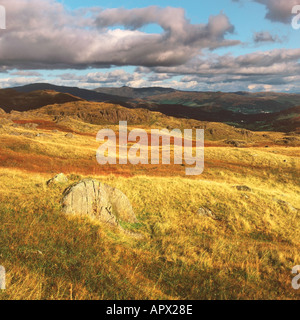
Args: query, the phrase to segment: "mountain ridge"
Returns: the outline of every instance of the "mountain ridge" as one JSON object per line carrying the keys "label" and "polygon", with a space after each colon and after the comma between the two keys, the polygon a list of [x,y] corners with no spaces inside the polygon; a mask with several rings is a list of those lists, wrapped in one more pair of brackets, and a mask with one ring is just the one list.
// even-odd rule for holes
{"label": "mountain ridge", "polygon": [[[112,108],[118,105],[130,109],[144,109],[159,112],[167,116],[204,121],[225,123],[234,126],[251,130],[265,131],[298,132],[300,111],[300,95],[293,94],[266,92],[253,93],[241,92],[234,93],[212,92],[200,92],[178,91],[174,89],[157,87],[149,88],[134,88],[126,87],[105,89],[107,93],[73,87],[57,86],[43,83],[39,83],[13,88],[0,90],[0,107],[6,112],[15,111],[25,111],[51,105],[78,101],[101,102],[110,104]],[[133,96],[144,96],[144,98],[135,98],[125,97],[125,93]],[[242,112],[244,108],[252,109],[248,113]],[[117,93],[124,96],[115,95]],[[110,92],[115,94],[106,94]]]}

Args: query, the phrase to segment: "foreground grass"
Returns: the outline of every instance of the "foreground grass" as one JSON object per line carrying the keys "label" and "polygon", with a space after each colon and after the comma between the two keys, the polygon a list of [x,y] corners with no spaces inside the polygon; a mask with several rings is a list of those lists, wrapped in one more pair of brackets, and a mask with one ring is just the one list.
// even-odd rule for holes
{"label": "foreground grass", "polygon": [[[7,271],[7,291],[0,293],[0,299],[298,299],[300,294],[291,288],[291,268],[300,263],[299,248],[299,213],[274,201],[274,197],[290,202],[294,207],[300,207],[299,197],[300,189],[292,179],[287,183],[277,183],[275,187],[272,180],[258,182],[258,178],[251,178],[246,182],[242,176],[232,175],[233,182],[245,182],[252,188],[253,192],[240,192],[233,188],[228,174],[223,174],[223,182],[217,181],[193,180],[179,177],[173,178],[138,176],[129,178],[112,176],[98,176],[99,180],[117,187],[130,198],[141,224],[125,226],[144,235],[144,240],[137,240],[91,220],[64,216],[60,211],[61,194],[65,186],[47,188],[44,183],[49,176],[1,168],[0,205],[0,264],[5,266]],[[197,211],[200,206],[210,207],[217,219],[198,216]],[[78,180],[83,177],[69,174],[70,182]]]}

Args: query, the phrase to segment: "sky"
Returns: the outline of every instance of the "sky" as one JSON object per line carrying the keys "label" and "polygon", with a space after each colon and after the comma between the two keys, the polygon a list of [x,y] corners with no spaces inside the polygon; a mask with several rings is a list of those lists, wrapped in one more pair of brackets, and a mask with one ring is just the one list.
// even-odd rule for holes
{"label": "sky", "polygon": [[125,1],[113,0],[0,0],[0,5],[5,8],[6,28],[0,30],[0,87],[5,88],[40,82],[91,89],[99,87],[118,87],[122,86],[141,87],[161,86],[185,90],[234,92],[239,91],[257,91],[300,92],[300,29],[295,30],[292,26],[292,18],[297,24],[298,18],[292,11],[293,6],[300,4],[300,0],[190,0],[158,1],[136,0]]}

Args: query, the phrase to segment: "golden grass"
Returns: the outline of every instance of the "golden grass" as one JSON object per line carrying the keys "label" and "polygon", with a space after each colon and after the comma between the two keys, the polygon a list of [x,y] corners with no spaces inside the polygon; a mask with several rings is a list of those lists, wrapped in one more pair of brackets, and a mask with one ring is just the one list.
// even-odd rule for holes
{"label": "golden grass", "polygon": [[[3,131],[0,138],[0,264],[7,268],[7,290],[0,293],[0,299],[299,299],[299,293],[291,288],[291,267],[300,264],[299,245],[300,234],[299,211],[293,211],[291,207],[300,208],[299,154],[300,148],[270,147],[235,148],[211,146],[205,149],[206,167],[203,175],[191,178],[185,177],[184,166],[99,166],[94,156],[99,145],[92,136],[76,134],[73,139],[65,139],[63,130],[56,133],[45,131],[52,136],[31,138],[12,136]],[[139,224],[121,224],[124,228],[144,234],[144,239],[136,239],[87,218],[67,217],[61,213],[60,204],[62,192],[67,185],[86,177],[92,177],[118,188],[128,196],[139,219]],[[55,174],[61,172],[68,174],[69,184],[47,188],[45,182]],[[202,206],[207,207],[214,213],[216,219],[199,216],[196,211]],[[252,192],[242,192],[235,189],[234,185],[248,185]],[[276,199],[285,201],[290,204],[278,203]],[[26,132],[23,127],[15,131]]]}

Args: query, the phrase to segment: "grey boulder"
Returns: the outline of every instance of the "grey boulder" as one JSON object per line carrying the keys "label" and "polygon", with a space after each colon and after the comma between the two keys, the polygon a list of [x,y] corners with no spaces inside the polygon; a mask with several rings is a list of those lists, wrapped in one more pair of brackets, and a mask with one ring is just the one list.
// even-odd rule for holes
{"label": "grey boulder", "polygon": [[126,196],[122,192],[115,188],[92,179],[85,179],[69,187],[64,191],[62,203],[62,209],[65,214],[85,216],[90,216],[102,222],[114,225],[119,225],[119,220],[126,222],[133,223],[138,222],[130,202]]}

